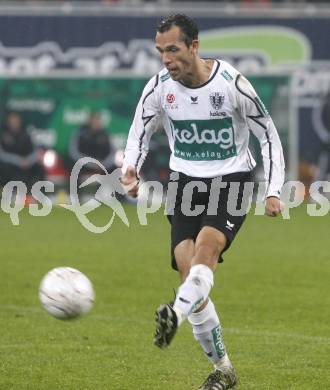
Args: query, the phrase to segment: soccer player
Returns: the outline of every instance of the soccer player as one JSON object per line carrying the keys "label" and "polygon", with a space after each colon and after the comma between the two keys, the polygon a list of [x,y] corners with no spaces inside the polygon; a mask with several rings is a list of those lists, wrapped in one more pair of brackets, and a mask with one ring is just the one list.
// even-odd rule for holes
{"label": "soccer player", "polygon": [[206,192],[194,191],[192,197],[194,205],[207,204],[207,197],[211,195],[213,179],[217,178],[226,183],[239,182],[238,202],[242,202],[244,183],[250,181],[255,162],[248,148],[250,130],[256,135],[260,142],[267,185],[265,208],[267,216],[277,216],[281,210],[280,194],[284,179],[284,161],[280,139],[271,118],[249,81],[227,62],[217,59],[202,59],[199,55],[198,27],[192,19],[182,14],[175,14],[164,18],[157,27],[156,46],[165,68],[149,80],[142,94],[128,137],[122,171],[122,184],[131,186],[130,195],[137,196],[139,171],[147,154],[150,137],[161,121],[168,137],[171,151],[170,169],[178,175],[178,189],[174,212],[171,216],[172,266],[179,271],[182,283],[179,288],[174,303],[161,305],[156,312],[156,325],[155,344],[161,348],[168,346],[177,330],[186,319],[190,322],[195,337],[214,366],[214,370],[199,390],[233,388],[237,381],[235,372],[226,352],[219,318],[209,295],[214,283],[214,274],[218,261],[222,261],[222,253],[228,249],[245,219],[245,215],[232,215],[228,210],[229,186],[221,185],[216,212],[209,216],[206,207],[200,215],[187,215],[183,199],[187,194],[184,189],[196,180],[206,185]]}

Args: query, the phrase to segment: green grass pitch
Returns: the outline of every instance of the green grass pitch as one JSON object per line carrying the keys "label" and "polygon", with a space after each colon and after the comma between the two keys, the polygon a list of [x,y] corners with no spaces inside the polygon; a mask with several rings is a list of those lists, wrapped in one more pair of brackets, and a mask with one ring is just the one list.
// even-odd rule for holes
{"label": "green grass pitch", "polygon": [[[131,225],[128,229],[118,218],[109,231],[100,235],[90,233],[79,224],[74,215],[63,209],[54,209],[48,217],[32,217],[25,212],[20,215],[20,226],[13,227],[7,214],[0,213],[1,242],[0,300],[0,389],[91,390],[157,390],[196,390],[211,370],[211,366],[194,340],[188,322],[182,326],[169,349],[162,351],[153,346],[154,310],[161,303],[172,299],[172,288],[178,286],[177,274],[169,268],[169,227],[165,217],[160,213],[149,216],[149,225],[139,226],[134,206],[126,206]],[[225,263],[218,268],[212,296],[221,317],[228,351],[239,375],[239,390],[330,389],[330,215],[323,217],[308,217],[305,205],[293,211],[291,220],[275,219],[250,215],[232,247],[225,257]],[[43,275],[52,268],[58,266],[73,266],[86,273],[94,283],[97,298],[92,312],[84,318],[65,322],[50,317],[41,307],[38,300],[38,285]],[[109,209],[103,208],[95,212],[93,219],[101,225],[109,219]]]}

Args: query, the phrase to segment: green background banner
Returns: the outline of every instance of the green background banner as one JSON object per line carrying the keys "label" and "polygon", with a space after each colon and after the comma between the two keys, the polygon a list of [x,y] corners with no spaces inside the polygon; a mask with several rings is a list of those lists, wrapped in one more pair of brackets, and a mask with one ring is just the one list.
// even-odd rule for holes
{"label": "green background banner", "polygon": [[[57,150],[61,155],[65,156],[68,148],[68,143],[73,131],[85,122],[91,112],[97,111],[102,113],[108,131],[113,137],[114,142],[117,147],[123,147],[125,142],[130,125],[134,115],[135,108],[143,88],[146,82],[146,78],[106,78],[102,79],[74,78],[69,79],[63,78],[46,78],[42,79],[0,79],[0,97],[2,102],[0,112],[2,122],[7,111],[15,111],[21,114],[25,123],[28,127],[36,143],[43,147]],[[288,76],[261,76],[249,78],[258,92],[277,123],[284,147],[287,143],[288,123],[282,119],[288,117],[288,101],[287,96]],[[280,116],[277,120],[278,112]]]}

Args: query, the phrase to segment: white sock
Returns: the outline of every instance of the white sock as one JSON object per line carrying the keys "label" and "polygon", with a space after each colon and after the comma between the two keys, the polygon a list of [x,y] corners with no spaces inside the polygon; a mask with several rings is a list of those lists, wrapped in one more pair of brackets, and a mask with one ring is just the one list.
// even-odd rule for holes
{"label": "white sock", "polygon": [[232,365],[227,354],[227,352],[224,357],[220,359],[217,363],[214,364],[214,368],[215,370],[220,369],[226,367],[232,367]]}
{"label": "white sock", "polygon": [[192,326],[195,339],[198,341],[209,359],[214,365],[215,369],[227,366],[231,366],[231,364],[227,354],[222,334],[222,331],[220,322],[213,303],[209,297],[209,302],[202,311],[193,313],[189,315],[188,319]]}
{"label": "white sock", "polygon": [[184,283],[179,287],[177,295],[173,307],[173,309],[177,312],[179,325],[181,324],[183,320],[187,318],[191,313],[199,308],[204,302],[208,297],[210,291],[213,285],[213,273],[211,269],[207,266],[202,264],[198,264],[191,267],[189,274]]}

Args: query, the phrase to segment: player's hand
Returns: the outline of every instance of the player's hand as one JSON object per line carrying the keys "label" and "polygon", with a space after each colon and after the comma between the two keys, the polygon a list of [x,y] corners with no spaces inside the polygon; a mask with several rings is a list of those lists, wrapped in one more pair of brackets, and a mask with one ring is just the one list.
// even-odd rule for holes
{"label": "player's hand", "polygon": [[139,180],[137,176],[136,170],[131,166],[129,166],[126,171],[125,174],[123,174],[121,178],[121,182],[128,195],[134,197],[135,199],[138,195],[139,185]]}
{"label": "player's hand", "polygon": [[271,217],[275,217],[280,214],[283,209],[284,205],[279,198],[275,197],[268,197],[266,200],[265,208],[266,212],[266,215]]}

